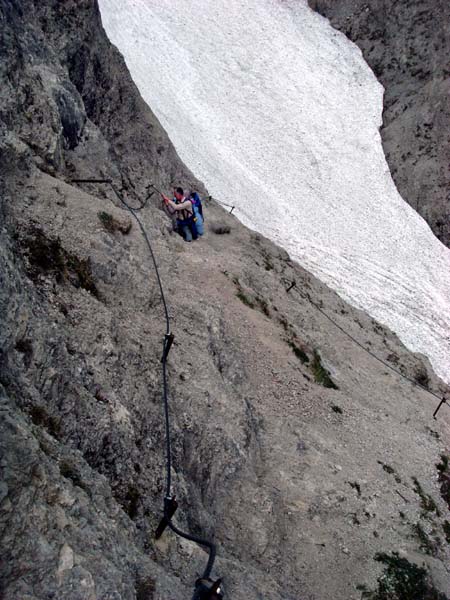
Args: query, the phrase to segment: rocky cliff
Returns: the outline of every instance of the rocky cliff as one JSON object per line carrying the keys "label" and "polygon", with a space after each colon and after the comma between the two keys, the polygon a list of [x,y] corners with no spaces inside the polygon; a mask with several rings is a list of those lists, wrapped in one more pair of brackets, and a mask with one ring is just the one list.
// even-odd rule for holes
{"label": "rocky cliff", "polygon": [[445,245],[450,246],[450,175],[448,166],[450,162],[450,142],[447,131],[450,114],[450,73],[448,64],[450,5],[444,0],[404,0],[388,3],[384,0],[308,0],[311,7],[329,19],[331,23],[359,46],[366,60],[385,89],[383,120],[381,133],[386,156],[394,180],[402,197],[427,221],[434,233]]}
{"label": "rocky cliff", "polygon": [[[174,183],[203,188],[179,160],[164,131],[137,92],[122,59],[105,37],[95,1],[0,0],[0,145],[1,227],[0,346],[1,454],[0,515],[2,543],[1,586],[4,600],[53,598],[74,600],[97,599],[179,600],[191,597],[193,582],[205,565],[205,550],[166,532],[157,543],[152,536],[161,516],[165,474],[164,435],[160,357],[165,328],[163,308],[153,267],[141,231],[107,186],[72,183],[75,178],[110,177],[134,207],[152,182],[165,188]],[[175,520],[185,529],[212,537],[219,546],[214,574],[223,576],[228,598],[273,600],[326,599],[349,600],[378,589],[380,576],[397,588],[407,580],[431,598],[442,600],[449,584],[449,532],[448,415],[442,407],[439,422],[430,418],[438,400],[368,355],[325,317],[317,306],[386,363],[439,396],[449,392],[422,357],[410,354],[392,333],[349,305],[289,259],[285,252],[245,228],[213,202],[206,207],[208,229],[204,238],[190,245],[173,235],[154,195],[139,214],[151,240],[167,296],[175,342],[169,357],[169,390],[173,451],[173,489],[181,504]]]}

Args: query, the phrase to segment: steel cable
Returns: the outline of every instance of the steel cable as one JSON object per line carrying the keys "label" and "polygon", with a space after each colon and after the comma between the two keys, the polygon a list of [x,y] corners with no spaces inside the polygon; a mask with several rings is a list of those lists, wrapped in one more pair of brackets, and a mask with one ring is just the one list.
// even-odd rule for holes
{"label": "steel cable", "polygon": [[230,215],[236,207],[235,205],[231,205],[217,199],[210,195],[208,198],[209,201],[213,200],[214,201],[220,205],[224,207],[230,208]]}
{"label": "steel cable", "polygon": [[[73,179],[72,183],[100,183],[109,185],[121,203],[131,214],[138,224],[150,253],[157,279],[161,297],[163,304],[166,323],[166,332],[163,343],[162,364],[163,394],[164,413],[166,440],[166,490],[165,499],[171,498],[171,470],[172,460],[171,455],[170,422],[168,392],[167,361],[168,352],[171,344],[170,319],[166,300],[155,256],[147,233],[141,221],[137,215],[135,210],[141,210],[144,205],[137,209],[130,206],[124,199],[116,187],[110,179]],[[168,512],[167,503],[164,501],[164,516],[170,529],[177,535],[185,539],[196,543],[209,549],[209,555],[207,564],[202,577],[207,580],[210,577],[216,556],[216,547],[214,543],[210,541],[188,533],[184,532],[174,525]]]}
{"label": "steel cable", "polygon": [[329,316],[326,312],[321,309],[319,305],[312,300],[308,295],[302,295],[293,284],[289,289],[295,289],[301,298],[305,298],[325,317],[332,323],[343,333],[363,350],[386,367],[414,385],[422,389],[441,401],[442,399],[436,394],[423,385],[402,373],[389,364],[384,361],[364,346],[355,338],[344,329]]}

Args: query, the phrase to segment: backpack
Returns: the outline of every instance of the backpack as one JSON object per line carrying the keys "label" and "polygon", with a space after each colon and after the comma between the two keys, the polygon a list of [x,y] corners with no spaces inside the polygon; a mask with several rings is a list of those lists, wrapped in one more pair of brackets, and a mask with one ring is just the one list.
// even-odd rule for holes
{"label": "backpack", "polygon": [[194,215],[195,213],[195,208],[197,209],[203,220],[204,220],[201,200],[199,194],[196,192],[192,192],[190,196],[190,199],[193,205],[194,209]]}

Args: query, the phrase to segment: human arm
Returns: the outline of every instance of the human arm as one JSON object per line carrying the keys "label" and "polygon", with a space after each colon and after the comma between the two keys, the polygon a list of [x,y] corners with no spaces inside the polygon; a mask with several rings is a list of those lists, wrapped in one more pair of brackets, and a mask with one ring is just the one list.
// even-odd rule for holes
{"label": "human arm", "polygon": [[169,198],[163,194],[161,194],[161,196],[163,203],[163,208],[165,211],[169,216],[173,216],[174,215],[176,211],[169,205],[169,202],[171,202]]}
{"label": "human arm", "polygon": [[192,204],[190,200],[186,200],[183,202],[179,204],[177,204],[171,200],[167,198],[167,202],[165,201],[166,205],[176,211],[187,210],[190,212],[193,212]]}

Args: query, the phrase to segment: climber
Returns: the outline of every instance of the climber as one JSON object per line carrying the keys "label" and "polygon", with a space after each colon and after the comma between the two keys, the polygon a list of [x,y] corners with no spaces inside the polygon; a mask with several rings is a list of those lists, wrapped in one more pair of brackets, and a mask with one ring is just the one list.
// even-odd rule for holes
{"label": "climber", "polygon": [[167,196],[161,194],[167,212],[172,219],[176,214],[176,229],[187,243],[199,238],[194,217],[194,212],[193,205],[190,199],[186,199],[183,189],[177,186],[174,190],[174,200],[170,200]]}
{"label": "climber", "polygon": [[198,193],[194,191],[190,195],[189,197],[192,203],[194,212],[194,216],[196,224],[198,234],[201,236],[204,232],[204,222],[203,209],[200,197]]}

